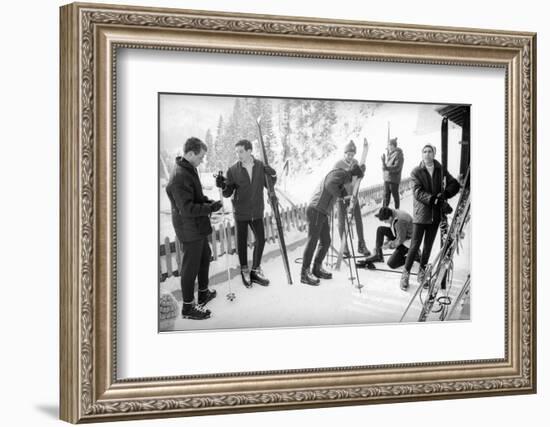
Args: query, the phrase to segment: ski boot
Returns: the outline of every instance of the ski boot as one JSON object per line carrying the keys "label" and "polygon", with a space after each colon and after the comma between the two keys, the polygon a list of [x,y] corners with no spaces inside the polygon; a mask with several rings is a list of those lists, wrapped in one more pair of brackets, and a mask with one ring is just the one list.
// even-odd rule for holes
{"label": "ski boot", "polygon": [[241,276],[243,284],[246,288],[251,288],[252,286],[250,269],[246,266],[241,266]]}
{"label": "ski boot", "polygon": [[196,305],[192,302],[193,303],[183,303],[182,313],[182,318],[185,318],[195,320],[202,320],[210,318],[211,313],[210,310],[204,309],[203,307]]}
{"label": "ski boot", "polygon": [[366,247],[366,245],[364,241],[360,241],[358,245],[358,252],[367,257],[371,255],[371,254],[370,250]]}
{"label": "ski boot", "polygon": [[332,273],[328,272],[329,271],[324,270],[321,264],[314,264],[312,271],[313,276],[317,277],[319,279],[332,279]]}
{"label": "ski boot", "polygon": [[320,284],[320,280],[313,276],[309,270],[310,269],[302,268],[301,273],[301,280],[300,278],[301,283],[313,286],[317,286]]}
{"label": "ski boot", "polygon": [[253,268],[250,273],[250,279],[251,283],[256,283],[262,286],[268,286],[270,282],[263,274],[263,273],[260,267],[256,267],[258,268]]}
{"label": "ski boot", "polygon": [[365,268],[365,267],[369,268],[369,265],[376,262],[384,262],[384,258],[383,256],[382,249],[380,248],[375,248],[375,252],[373,255],[369,256],[363,260],[356,262],[356,266],[360,268]]}
{"label": "ski boot", "polygon": [[401,290],[406,291],[408,291],[407,290],[409,286],[409,282],[410,272],[408,272],[405,270],[403,270],[400,281],[400,286]]}
{"label": "ski boot", "polygon": [[206,289],[204,290],[199,290],[198,297],[198,305],[202,307],[203,307],[210,301],[215,298],[217,294],[216,290],[212,290]]}

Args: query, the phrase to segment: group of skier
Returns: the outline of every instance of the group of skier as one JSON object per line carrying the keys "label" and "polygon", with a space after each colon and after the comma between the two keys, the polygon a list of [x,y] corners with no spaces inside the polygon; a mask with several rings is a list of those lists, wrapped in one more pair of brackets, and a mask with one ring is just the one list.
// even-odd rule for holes
{"label": "group of skier", "polygon": [[[355,261],[357,268],[375,268],[373,263],[384,262],[383,249],[394,249],[386,264],[393,269],[404,266],[400,282],[400,288],[407,291],[411,268],[415,260],[420,262],[418,279],[421,284],[441,219],[452,210],[446,201],[461,189],[458,183],[434,158],[436,148],[428,144],[422,148],[422,162],[410,172],[413,184],[413,215],[401,210],[399,189],[404,160],[403,152],[397,145],[397,138],[388,139],[387,150],[381,157],[384,182],[383,205],[375,216],[387,225],[377,227],[375,248],[371,254],[365,243],[361,210],[354,191],[365,174],[364,155],[360,161],[356,160],[357,148],[352,140],[344,148],[344,155],[324,177],[315,190],[306,209],[308,227],[306,244],[303,253],[300,282],[307,285],[318,286],[321,280],[331,279],[333,274],[322,267],[331,246],[330,218],[336,205],[338,214],[338,231],[343,242],[341,255],[353,262],[347,243],[351,229],[350,220],[354,217],[357,234],[357,252],[366,258]],[[182,317],[192,319],[207,319],[211,313],[205,307],[216,295],[216,291],[208,288],[209,269],[211,254],[208,237],[212,232],[209,215],[223,208],[223,202],[211,200],[204,195],[197,170],[207,152],[207,147],[200,139],[192,137],[185,142],[183,156],[176,158],[176,164],[166,189],[171,204],[173,225],[182,250],[182,258],[180,275],[183,300]],[[277,178],[276,170],[253,156],[251,142],[244,139],[235,143],[235,152],[238,159],[227,171],[216,176],[216,184],[224,198],[232,198],[237,248],[243,285],[248,289],[254,285],[268,286],[270,282],[262,272],[261,263],[265,244],[264,217],[264,192],[268,179],[273,184]],[[254,245],[251,268],[248,264],[248,227],[254,235]],[[198,281],[198,294],[196,303],[194,297],[195,281]],[[394,209],[388,206],[393,195]],[[418,251],[424,241],[421,257]],[[369,149],[365,139],[364,151]]]}

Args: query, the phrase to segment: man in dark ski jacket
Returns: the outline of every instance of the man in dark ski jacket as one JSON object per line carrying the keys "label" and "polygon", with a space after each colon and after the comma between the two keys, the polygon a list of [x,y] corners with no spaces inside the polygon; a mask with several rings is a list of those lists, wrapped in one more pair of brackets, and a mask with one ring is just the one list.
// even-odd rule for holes
{"label": "man in dark ski jacket", "polygon": [[[419,166],[415,167],[411,173],[413,184],[413,228],[411,246],[408,252],[403,273],[401,277],[400,286],[402,290],[408,290],[410,271],[423,239],[424,241],[419,270],[417,278],[419,283],[424,282],[425,269],[430,257],[432,246],[436,236],[442,216],[453,211],[446,201],[458,193],[460,186],[457,180],[446,171],[443,171],[441,164],[435,160],[435,148],[427,143],[422,150],[422,161]],[[443,189],[444,177],[446,182]]]}
{"label": "man in dark ski jacket", "polygon": [[[363,220],[359,203],[356,203],[353,212],[356,226],[358,242],[358,252],[366,256],[371,254],[365,243],[363,225]],[[356,144],[351,140],[344,148],[344,158],[338,160],[334,166],[335,169],[350,169],[355,165],[359,163],[354,157],[357,151]],[[344,236],[345,224],[345,217],[349,200],[347,202],[342,199],[337,203],[338,217],[338,230],[340,236]],[[349,249],[346,242],[344,253],[344,257],[349,258],[350,256]],[[347,193],[352,193],[351,183],[346,186]]]}
{"label": "man in dark ski jacket", "polygon": [[[265,245],[264,214],[264,186],[267,187],[266,174],[270,176],[275,183],[277,171],[252,156],[252,143],[244,138],[235,144],[235,151],[239,160],[229,168],[226,174],[227,178],[220,174],[216,177],[216,186],[222,189],[224,198],[233,196],[232,200],[236,227],[238,252],[241,269],[241,276],[244,286],[248,288],[254,283],[264,286],[269,286],[269,281],[264,275],[261,268],[261,261]],[[252,269],[248,268],[248,256],[247,252],[248,230],[249,225],[255,237],[253,256]]]}
{"label": "man in dark ski jacket", "polygon": [[[319,278],[326,279],[332,279],[332,274],[322,268],[323,261],[330,247],[331,241],[329,226],[329,215],[331,215],[334,204],[338,198],[344,198],[348,196],[345,186],[352,181],[352,176],[363,178],[365,167],[354,164],[351,169],[345,169],[337,168],[329,172],[321,182],[313,195],[311,200],[306,210],[306,214],[308,223],[308,239],[304,250],[301,274],[301,283],[315,286],[319,285]],[[310,272],[310,268],[314,253],[317,248],[313,264],[313,268]]]}
{"label": "man in dark ski jacket", "polygon": [[[375,254],[357,262],[355,266],[360,267],[375,268],[371,263],[380,262],[384,262],[382,248],[394,249],[394,251],[388,259],[387,264],[390,268],[395,269],[405,264],[407,253],[408,253],[413,226],[413,218],[407,212],[387,207],[381,207],[379,211],[375,216],[381,221],[385,222],[388,226],[378,226],[376,234],[376,241]],[[386,243],[383,242],[386,237]]]}
{"label": "man in dark ski jacket", "polygon": [[[171,205],[172,223],[181,246],[182,252],[182,259],[180,271],[181,288],[183,298],[182,317],[197,320],[205,319],[210,317],[210,310],[204,309],[205,305],[216,296],[216,290],[208,290],[209,278],[209,269],[211,254],[208,238],[212,231],[209,215],[222,208],[222,202],[208,199],[203,193],[198,173],[196,168],[200,165],[207,151],[207,147],[200,139],[192,137],[185,142],[184,149],[184,155],[176,158],[176,164],[166,188]],[[198,306],[194,301],[194,284],[198,277]]]}
{"label": "man in dark ski jacket", "polygon": [[388,141],[387,148],[387,153],[382,154],[382,164],[384,184],[384,195],[383,206],[389,206],[391,196],[393,195],[395,209],[399,209],[400,205],[400,199],[399,188],[401,180],[401,174],[404,162],[404,156],[401,148],[397,147],[397,138],[393,138]]}

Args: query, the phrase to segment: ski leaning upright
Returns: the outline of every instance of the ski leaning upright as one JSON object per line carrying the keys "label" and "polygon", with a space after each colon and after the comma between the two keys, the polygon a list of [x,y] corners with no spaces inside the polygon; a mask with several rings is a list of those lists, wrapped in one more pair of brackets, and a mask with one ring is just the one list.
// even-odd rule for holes
{"label": "ski leaning upright", "polygon": [[[459,243],[462,238],[463,228],[469,219],[470,209],[470,189],[469,170],[468,168],[458,203],[451,223],[449,227],[443,244],[433,264],[429,266],[426,271],[426,281],[428,284],[428,294],[423,304],[418,320],[420,322],[425,322],[428,316],[432,311],[433,306],[436,301],[437,294],[448,277],[452,277],[453,259]],[[418,293],[422,292],[423,287],[421,284],[418,288],[402,318],[402,319]]]}
{"label": "ski leaning upright", "polygon": [[[267,185],[268,197],[276,223],[278,237],[278,241],[289,285],[293,284],[284,236],[284,232],[279,209],[279,203],[271,176],[266,174],[265,177]],[[256,121],[258,129],[259,139],[261,145],[263,161],[265,165],[268,165],[267,155],[261,129],[261,115]]]}
{"label": "ski leaning upright", "polygon": [[[440,250],[433,263],[428,265],[426,270],[424,283],[428,283],[427,297],[422,303],[422,308],[418,320],[420,322],[425,322],[432,309],[443,283],[448,277],[452,277],[453,261],[454,254],[457,250],[459,242],[463,238],[462,231],[469,219],[470,207],[470,190],[469,169],[468,169],[452,221],[446,235],[445,240]],[[400,320],[402,322],[417,296],[422,294],[424,284],[420,284],[411,299]]]}
{"label": "ski leaning upright", "polygon": [[[351,213],[350,217],[353,217],[353,213],[357,200],[361,179],[355,176],[352,180],[352,190],[351,197],[349,205],[348,212],[352,212]],[[335,266],[335,270],[340,270],[342,263],[344,255],[344,251],[346,246],[347,236],[348,235],[346,227],[344,227],[344,231],[342,236],[340,236],[340,246]],[[358,166],[364,166],[368,152],[369,147],[367,138],[364,138],[363,145],[363,149],[360,161]],[[347,218],[347,212],[343,212],[345,213],[347,222],[350,224],[351,220]]]}

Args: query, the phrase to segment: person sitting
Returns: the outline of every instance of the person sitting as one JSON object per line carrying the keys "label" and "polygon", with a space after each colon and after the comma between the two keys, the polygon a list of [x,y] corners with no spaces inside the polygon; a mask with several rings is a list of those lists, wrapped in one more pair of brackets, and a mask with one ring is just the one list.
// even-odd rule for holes
{"label": "person sitting", "polygon": [[[407,254],[409,249],[407,245],[409,245],[412,234],[413,222],[411,215],[404,211],[387,207],[381,207],[379,211],[375,216],[381,221],[389,225],[387,226],[378,226],[376,234],[376,245],[374,254],[355,263],[357,267],[375,269],[374,262],[384,262],[382,249],[394,249],[394,251],[388,259],[387,264],[390,268],[394,269],[400,267],[405,264]],[[384,244],[385,237],[387,239]]]}

